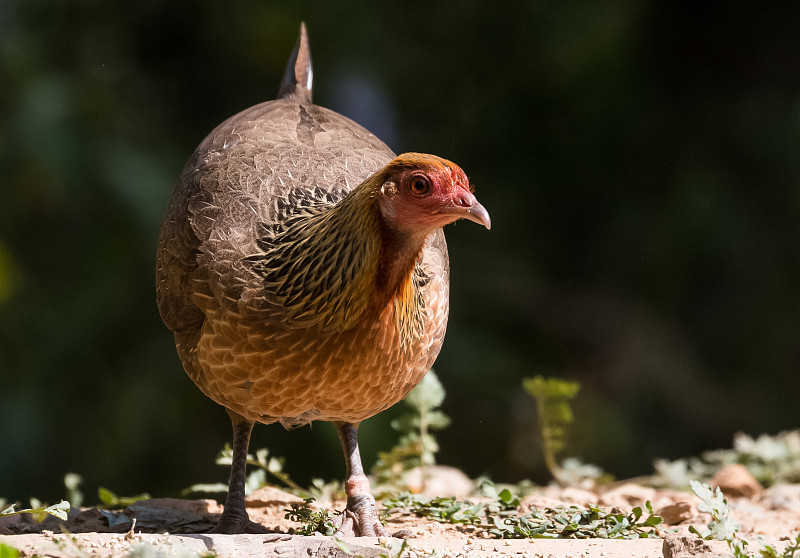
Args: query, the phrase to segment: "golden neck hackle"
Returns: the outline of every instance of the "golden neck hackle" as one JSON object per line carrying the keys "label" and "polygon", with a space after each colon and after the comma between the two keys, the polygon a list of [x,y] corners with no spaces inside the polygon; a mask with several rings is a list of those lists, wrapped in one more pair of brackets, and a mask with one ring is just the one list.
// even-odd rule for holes
{"label": "golden neck hackle", "polygon": [[365,312],[382,312],[388,304],[394,304],[397,326],[405,342],[420,333],[421,299],[418,295],[419,281],[415,281],[415,268],[425,239],[394,234],[383,221],[378,200],[388,169],[384,169],[360,185],[335,205],[318,205],[305,208],[302,213],[287,220],[287,225],[270,240],[271,248],[258,261],[257,272],[264,276],[266,289],[273,294],[274,301],[285,313],[285,323],[291,327],[318,327],[325,333],[341,332],[352,328],[365,318]]}

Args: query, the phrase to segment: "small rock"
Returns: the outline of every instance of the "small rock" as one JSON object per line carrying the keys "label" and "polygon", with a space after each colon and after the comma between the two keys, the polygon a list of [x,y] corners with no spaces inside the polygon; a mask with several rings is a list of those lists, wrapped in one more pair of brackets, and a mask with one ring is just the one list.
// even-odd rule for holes
{"label": "small rock", "polygon": [[676,525],[689,519],[694,516],[694,511],[691,504],[685,501],[681,501],[666,505],[656,511],[656,515],[657,515],[663,518],[666,525]]}
{"label": "small rock", "polygon": [[670,533],[665,536],[662,548],[664,558],[714,558],[720,556],[719,552],[714,550],[708,542],[694,535],[683,535],[676,533]]}
{"label": "small rock", "polygon": [[145,532],[159,532],[204,533],[209,531],[216,523],[210,518],[219,507],[215,502],[207,500],[182,500],[170,498],[156,498],[148,500],[143,500],[133,503],[124,510],[125,515],[136,519],[136,531],[141,530]]}
{"label": "small rock", "polygon": [[740,464],[729,464],[718,471],[712,478],[710,482],[712,487],[719,487],[725,496],[730,497],[737,497],[752,498],[761,492],[762,488],[758,482],[747,469],[746,467]]}
{"label": "small rock", "polygon": [[427,496],[466,498],[472,492],[474,484],[461,470],[453,467],[438,465],[434,465],[423,468],[417,467],[410,470],[404,475],[404,482],[412,493],[418,493]]}

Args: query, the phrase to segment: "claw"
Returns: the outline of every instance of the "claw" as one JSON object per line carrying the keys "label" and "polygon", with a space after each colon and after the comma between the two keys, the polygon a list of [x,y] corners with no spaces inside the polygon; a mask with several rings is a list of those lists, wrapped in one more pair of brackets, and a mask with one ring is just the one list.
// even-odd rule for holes
{"label": "claw", "polygon": [[367,536],[372,537],[387,536],[387,532],[379,520],[375,502],[373,497],[368,494],[352,498],[348,498],[348,505],[341,517],[341,522],[336,532],[337,536]]}

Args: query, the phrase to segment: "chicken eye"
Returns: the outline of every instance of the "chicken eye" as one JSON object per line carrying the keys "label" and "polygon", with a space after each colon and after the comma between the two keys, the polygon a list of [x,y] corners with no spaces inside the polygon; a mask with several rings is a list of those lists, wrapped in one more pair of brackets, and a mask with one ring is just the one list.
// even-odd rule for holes
{"label": "chicken eye", "polygon": [[409,186],[410,190],[414,195],[421,196],[426,195],[430,190],[430,183],[426,177],[420,176],[416,176],[411,179]]}

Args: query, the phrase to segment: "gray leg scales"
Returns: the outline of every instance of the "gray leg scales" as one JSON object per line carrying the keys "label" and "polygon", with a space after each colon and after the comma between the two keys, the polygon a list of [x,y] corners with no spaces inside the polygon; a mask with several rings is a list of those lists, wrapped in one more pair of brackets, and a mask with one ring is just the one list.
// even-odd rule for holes
{"label": "gray leg scales", "polygon": [[245,508],[246,459],[253,423],[248,421],[236,414],[228,410],[233,426],[233,454],[228,494],[222,515],[218,524],[210,533],[229,534],[259,534],[272,532],[263,526],[250,520]]}
{"label": "gray leg scales", "polygon": [[357,425],[346,423],[336,423],[346,462],[346,472],[345,489],[348,499],[346,508],[341,518],[337,531],[337,535],[348,536],[386,536],[386,530],[380,522],[374,498],[371,494],[369,481],[364,473],[357,441]]}

